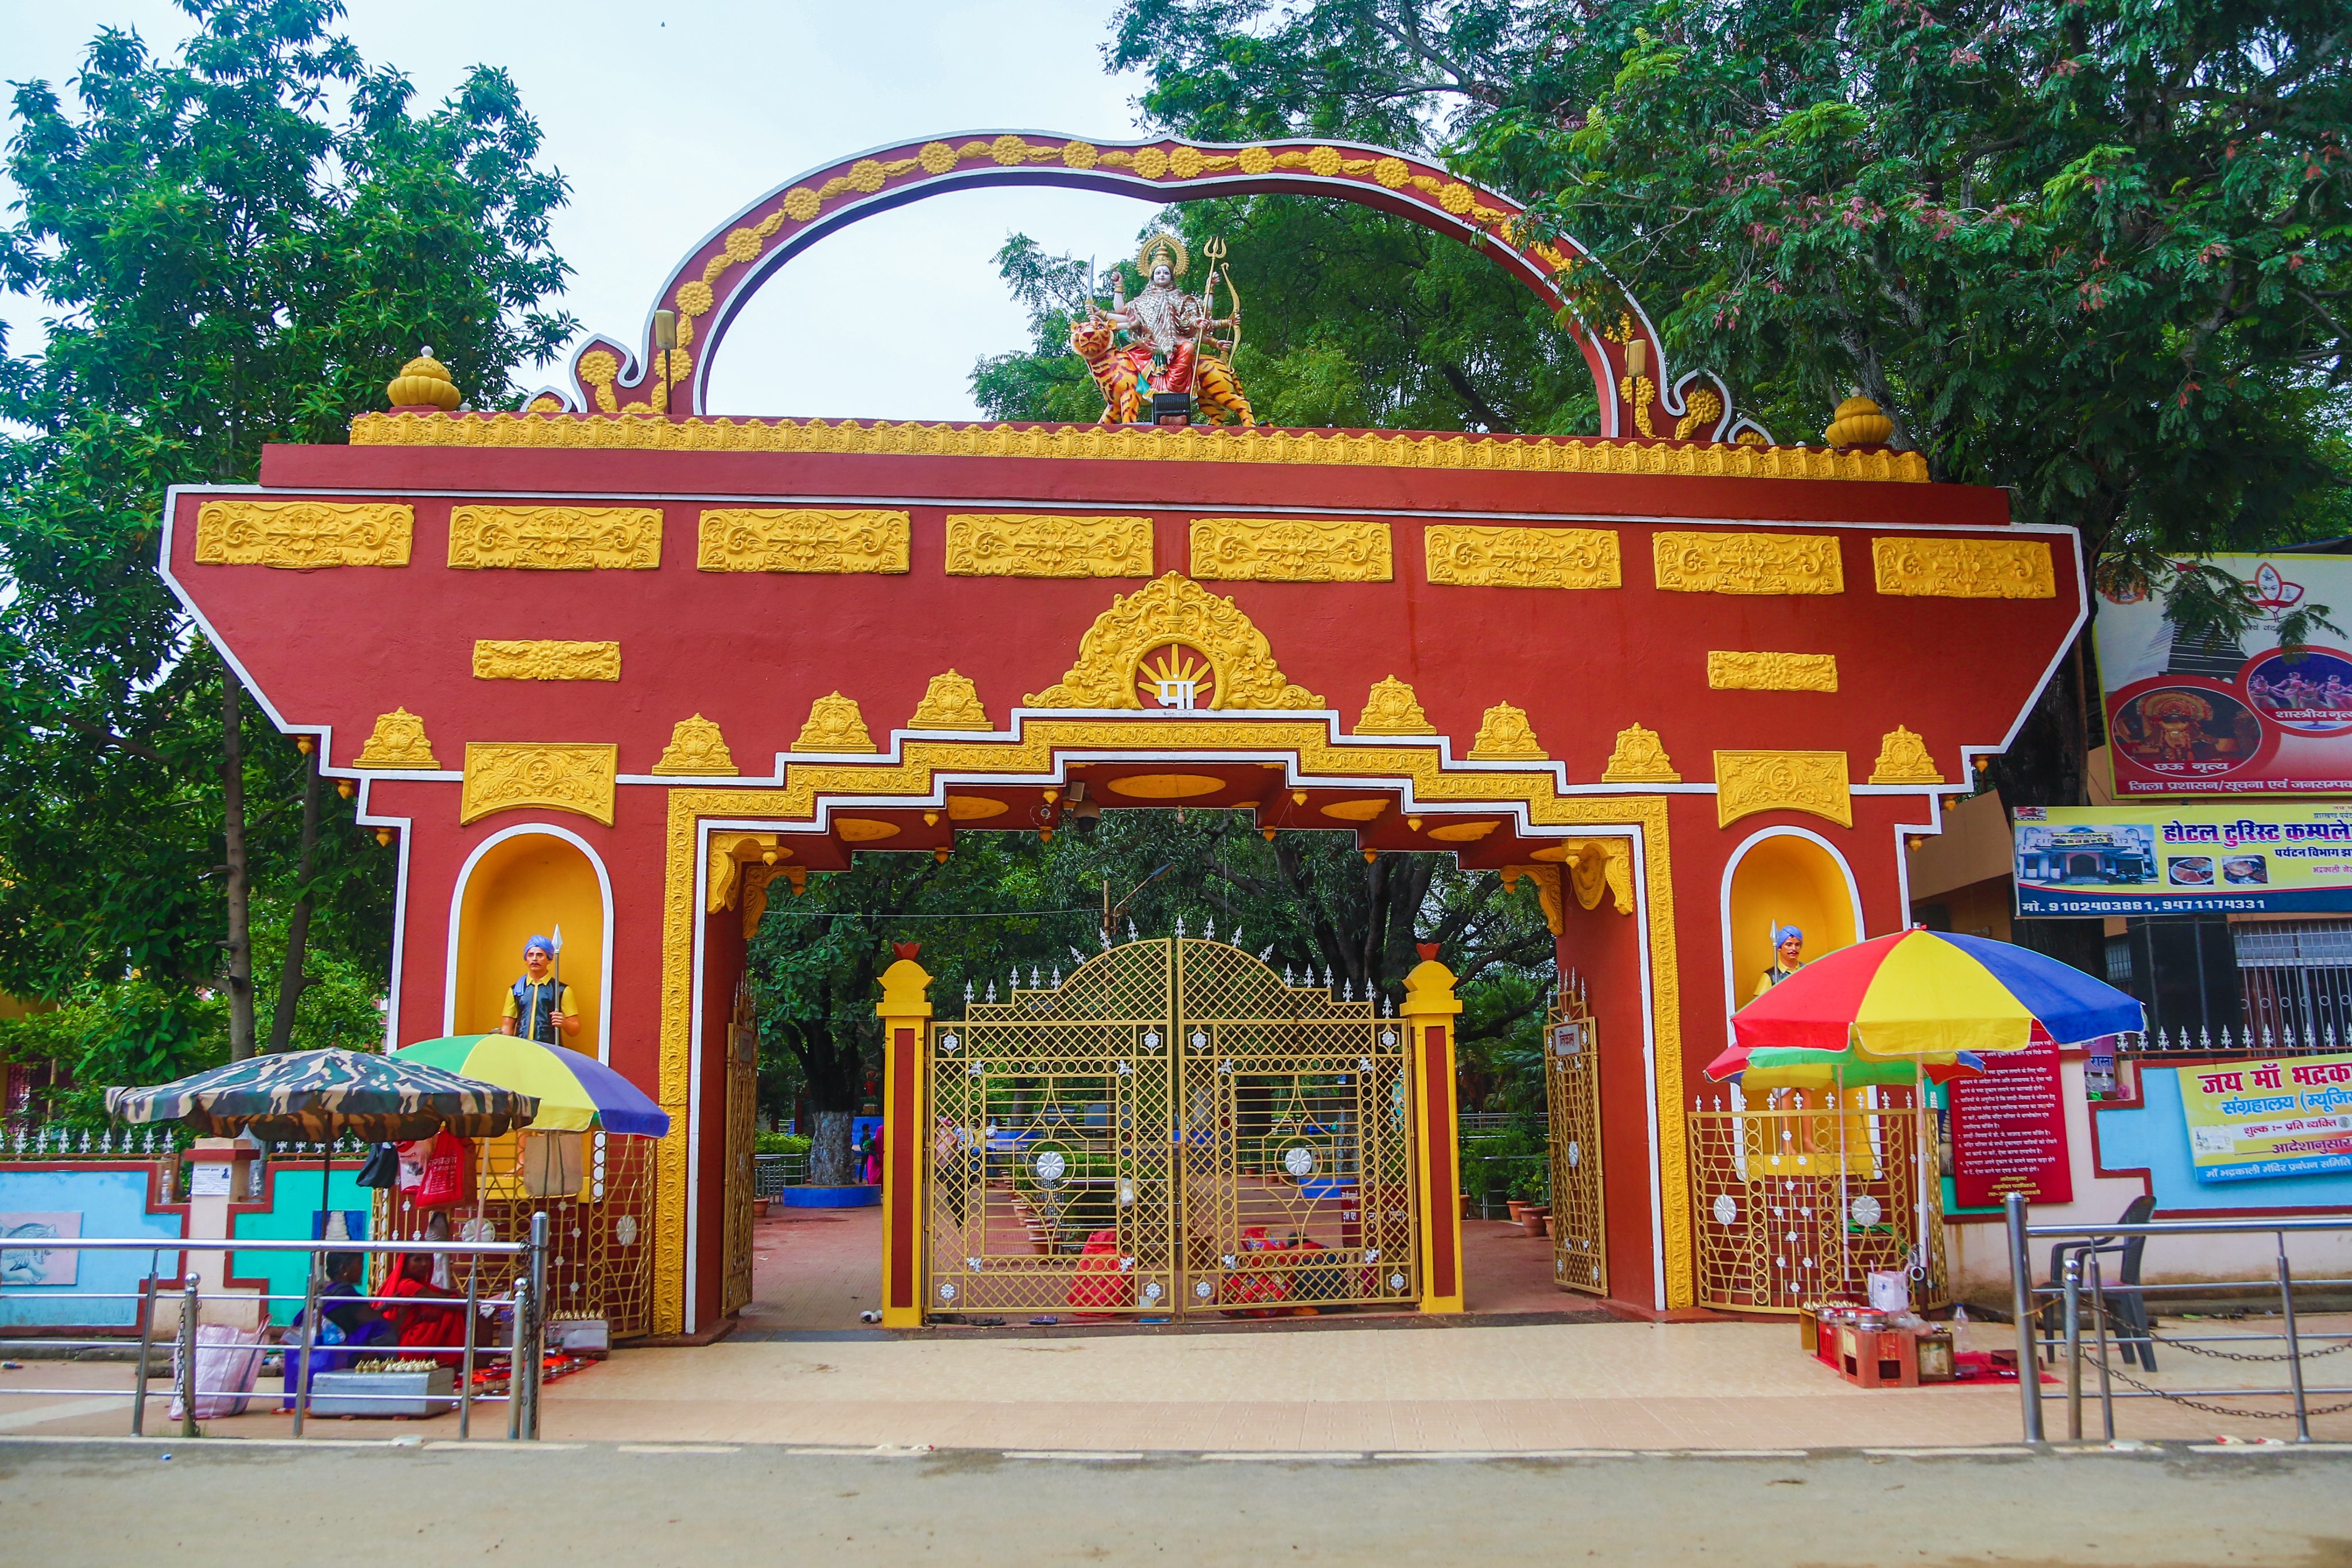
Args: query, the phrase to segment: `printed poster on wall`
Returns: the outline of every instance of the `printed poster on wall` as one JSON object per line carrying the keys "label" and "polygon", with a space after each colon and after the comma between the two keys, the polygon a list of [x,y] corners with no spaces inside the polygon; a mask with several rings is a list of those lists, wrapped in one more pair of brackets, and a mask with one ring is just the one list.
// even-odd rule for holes
{"label": "printed poster on wall", "polygon": [[2352,912],[2352,801],[2235,801],[2221,804],[2130,803],[2106,807],[2017,808],[2012,814],[2017,914],[2031,916],[2141,915],[2212,912]]}
{"label": "printed poster on wall", "polygon": [[2177,1075],[2193,1166],[2200,1181],[2211,1183],[2352,1170],[2352,1054],[2336,1054],[2179,1069]]}
{"label": "printed poster on wall", "polygon": [[2103,590],[2093,632],[2105,696],[2115,793],[2120,798],[2184,794],[2297,793],[2352,789],[2352,655],[2347,637],[2323,632],[2295,659],[2282,652],[2274,629],[2279,617],[2295,609],[2325,604],[2337,622],[2352,626],[2352,557],[2221,555],[2207,559],[2243,582],[2259,620],[2236,642],[2196,643],[2179,637],[2152,591],[2132,589]]}
{"label": "printed poster on wall", "polygon": [[1955,1200],[1961,1208],[1995,1207],[2011,1192],[2021,1193],[2031,1204],[2063,1203],[2072,1201],[2068,1143],[2057,1048],[2045,1042],[2018,1052],[1987,1054],[1982,1076],[1954,1080],[1948,1086]]}

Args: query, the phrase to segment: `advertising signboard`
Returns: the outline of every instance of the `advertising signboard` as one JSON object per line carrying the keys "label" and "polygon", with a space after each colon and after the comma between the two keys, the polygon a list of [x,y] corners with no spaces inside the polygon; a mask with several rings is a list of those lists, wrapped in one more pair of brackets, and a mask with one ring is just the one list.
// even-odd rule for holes
{"label": "advertising signboard", "polygon": [[1983,1076],[1955,1080],[1948,1087],[1956,1203],[1966,1209],[1998,1207],[2009,1193],[2019,1192],[2033,1204],[2070,1203],[2073,1195],[2058,1050],[2045,1041],[2020,1052],[1986,1055]]}
{"label": "advertising signboard", "polygon": [[2198,1180],[2210,1183],[2352,1170],[2352,1053],[2181,1068],[2178,1073],[2184,1120]]}
{"label": "advertising signboard", "polygon": [[2260,619],[2239,641],[2198,643],[2179,636],[2153,592],[2135,588],[2102,589],[2094,635],[2103,685],[2115,792],[2118,797],[2352,790],[2352,653],[2349,638],[2325,632],[2294,658],[2281,650],[2275,632],[2277,618],[2295,609],[2324,605],[2352,625],[2352,557],[2221,555],[2207,559],[2242,581]]}
{"label": "advertising signboard", "polygon": [[2220,804],[2135,803],[2107,807],[2018,808],[2012,814],[2016,907],[2020,916],[2151,915],[2174,914],[2352,911],[2352,801],[2237,801]]}

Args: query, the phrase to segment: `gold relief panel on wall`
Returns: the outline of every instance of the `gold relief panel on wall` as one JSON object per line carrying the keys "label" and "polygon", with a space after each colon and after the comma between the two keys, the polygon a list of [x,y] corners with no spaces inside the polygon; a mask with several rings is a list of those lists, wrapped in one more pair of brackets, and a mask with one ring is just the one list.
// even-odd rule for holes
{"label": "gold relief panel on wall", "polygon": [[1890,595],[2006,599],[2045,599],[2056,597],[2054,567],[2050,545],[2039,540],[1970,538],[1878,538],[1871,541],[1877,591]]}
{"label": "gold relief panel on wall", "polygon": [[663,515],[658,507],[461,506],[451,508],[448,564],[452,569],[593,570],[653,570],[659,566]]}
{"label": "gold relief panel on wall", "polygon": [[1769,810],[1805,811],[1851,828],[1853,821],[1846,754],[1842,751],[1775,752],[1717,751],[1714,755],[1717,788],[1718,826],[1726,826],[1746,816]]}
{"label": "gold relief panel on wall", "polygon": [[1418,701],[1412,686],[1391,675],[1372,685],[1353,733],[1360,735],[1433,735],[1438,733]]}
{"label": "gold relief panel on wall", "polygon": [[618,642],[521,641],[478,640],[474,645],[472,669],[476,678],[488,680],[567,681],[575,680],[613,682],[620,679],[621,654]]}
{"label": "gold relief panel on wall", "polygon": [[1901,725],[1883,737],[1881,748],[1868,782],[1874,784],[1939,784],[1945,781],[1921,736]]}
{"label": "gold relief panel on wall", "polygon": [[868,732],[858,704],[837,690],[813,702],[810,715],[791,749],[795,752],[840,753],[871,753],[878,751]]}
{"label": "gold relief panel on wall", "polygon": [[1711,533],[1664,531],[1653,536],[1656,587],[1667,591],[1746,594],[1836,594],[1844,591],[1838,538],[1832,536],[1762,533]]}
{"label": "gold relief panel on wall", "polygon": [[406,567],[410,560],[414,509],[407,504],[240,500],[205,502],[198,510],[194,560],[201,564],[257,565],[301,570],[342,566]]}
{"label": "gold relief panel on wall", "polygon": [[710,776],[733,775],[739,772],[719,726],[698,712],[676,723],[671,739],[650,771],[658,776]]}
{"label": "gold relief panel on wall", "polygon": [[1116,596],[1082,637],[1076,660],[1056,685],[1024,697],[1026,706],[1068,708],[1141,708],[1138,672],[1148,657],[1173,646],[1196,651],[1210,665],[1210,708],[1254,710],[1321,708],[1322,697],[1289,682],[1276,660],[1266,637],[1229,597],[1214,595],[1181,573],[1171,572],[1130,594]]}
{"label": "gold relief panel on wall", "polygon": [[925,695],[908,721],[908,728],[989,731],[993,728],[972,680],[952,669],[931,677]]}
{"label": "gold relief panel on wall", "polygon": [[1837,663],[1834,655],[1771,652],[1710,652],[1707,655],[1707,683],[1711,689],[1729,690],[1802,691],[1833,693],[1839,689]]}
{"label": "gold relief panel on wall", "polygon": [[1394,580],[1389,525],[1375,521],[1273,518],[1204,517],[1194,520],[1191,532],[1191,576],[1200,580],[1307,582],[1385,582]]}
{"label": "gold relief panel on wall", "polygon": [[1609,589],[1622,586],[1619,538],[1613,530],[1431,525],[1424,533],[1427,576],[1432,583],[1450,585],[1586,589]]}
{"label": "gold relief panel on wall", "polygon": [[953,576],[996,576],[1074,579],[1150,577],[1154,567],[1154,537],[1150,517],[1137,516],[1078,516],[1010,514],[950,514],[946,520],[946,574]]}
{"label": "gold relief panel on wall", "polygon": [[378,716],[367,743],[352,760],[353,767],[373,768],[437,769],[438,766],[420,716],[398,706],[392,712]]}
{"label": "gold relief panel on wall", "polygon": [[1549,761],[1533,731],[1524,710],[1507,703],[1496,705],[1485,712],[1480,729],[1467,756],[1470,760],[1507,760]]}
{"label": "gold relief panel on wall", "polygon": [[465,825],[499,811],[523,807],[545,808],[583,815],[607,826],[613,823],[618,747],[611,744],[559,743],[551,744],[467,743],[459,821]]}
{"label": "gold relief panel on wall", "polygon": [[700,514],[698,566],[704,571],[841,574],[902,574],[909,571],[910,515],[905,509],[709,508]]}
{"label": "gold relief panel on wall", "polygon": [[1603,782],[1680,783],[1682,776],[1675,769],[1657,733],[1637,723],[1620,731],[1601,776]]}

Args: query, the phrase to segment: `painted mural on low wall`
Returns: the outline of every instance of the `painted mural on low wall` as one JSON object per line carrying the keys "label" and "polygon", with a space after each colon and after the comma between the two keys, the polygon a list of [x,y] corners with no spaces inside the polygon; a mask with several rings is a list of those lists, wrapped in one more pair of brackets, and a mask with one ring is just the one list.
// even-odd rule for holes
{"label": "painted mural on low wall", "polygon": [[138,1322],[137,1293],[151,1267],[159,1267],[167,1276],[177,1270],[177,1258],[169,1252],[43,1249],[40,1239],[67,1237],[104,1238],[155,1237],[177,1244],[184,1228],[180,1214],[150,1212],[154,1166],[147,1161],[26,1166],[0,1164],[0,1329],[78,1327],[134,1329]]}

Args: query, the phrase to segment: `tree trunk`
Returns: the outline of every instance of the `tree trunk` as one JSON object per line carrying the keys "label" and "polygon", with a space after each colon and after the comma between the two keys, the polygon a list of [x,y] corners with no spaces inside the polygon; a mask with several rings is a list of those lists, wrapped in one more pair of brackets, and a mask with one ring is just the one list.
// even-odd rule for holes
{"label": "tree trunk", "polygon": [[853,1186],[851,1139],[853,1113],[845,1110],[817,1110],[812,1113],[811,1146],[809,1155],[809,1185],[820,1186]]}
{"label": "tree trunk", "polygon": [[311,982],[304,971],[308,932],[314,904],[310,882],[314,874],[321,800],[320,758],[315,747],[307,758],[297,880],[300,892],[289,920],[287,944],[268,1048],[272,1054],[289,1049],[300,998]]}
{"label": "tree trunk", "polygon": [[221,672],[223,704],[222,765],[226,910],[225,952],[226,981],[229,1005],[229,1054],[232,1061],[245,1060],[255,1054],[256,1018],[250,933],[250,871],[247,847],[241,726],[241,693],[236,677],[224,661]]}

